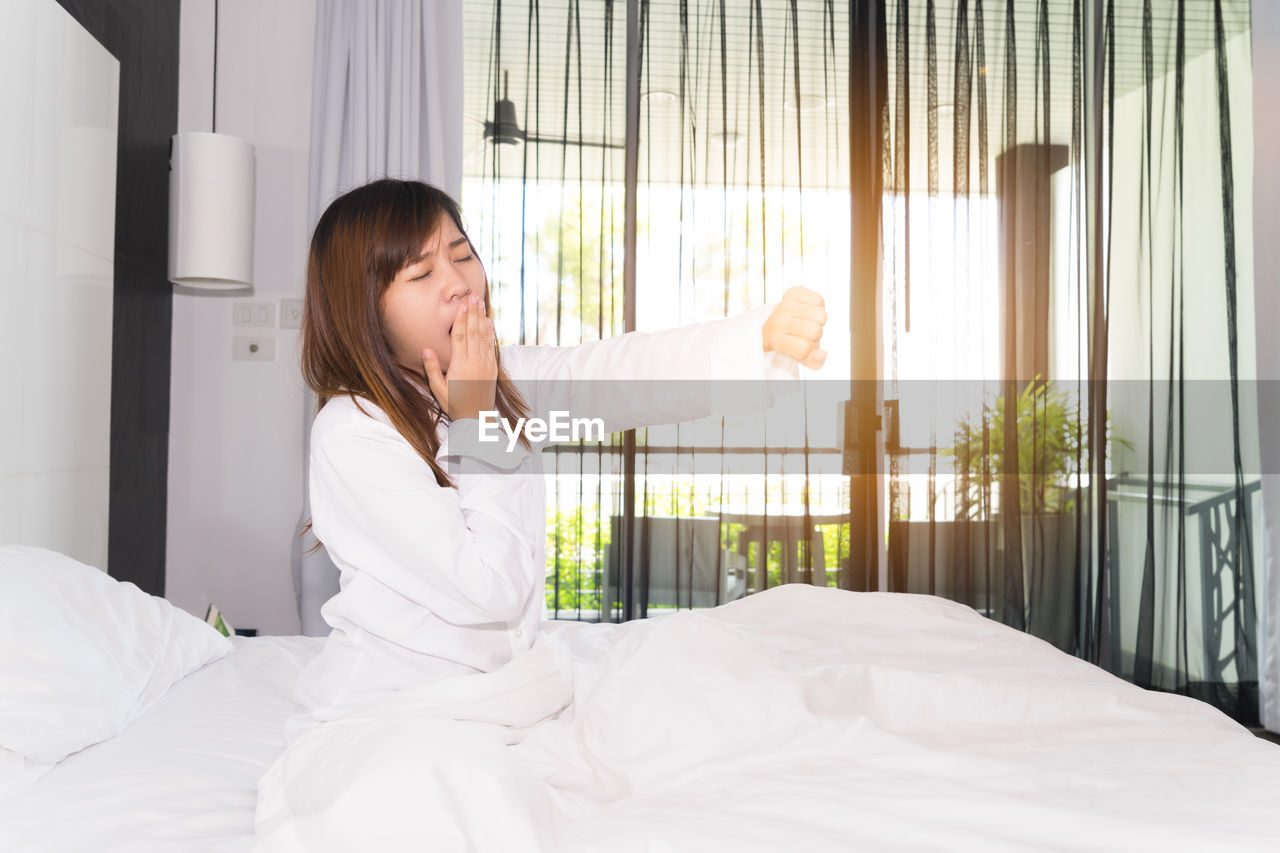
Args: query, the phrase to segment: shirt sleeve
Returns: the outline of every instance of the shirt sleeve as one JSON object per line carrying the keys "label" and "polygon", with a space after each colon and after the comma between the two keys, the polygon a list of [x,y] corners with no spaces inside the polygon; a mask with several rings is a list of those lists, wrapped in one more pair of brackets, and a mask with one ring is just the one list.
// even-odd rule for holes
{"label": "shirt sleeve", "polygon": [[656,332],[631,332],[615,337],[568,347],[518,346],[501,348],[505,368],[522,391],[535,416],[546,419],[552,410],[562,410],[586,417],[601,417],[608,432],[695,420],[708,415],[757,411],[769,407],[779,396],[798,389],[799,364],[789,356],[763,350],[763,325],[776,306],[771,304],[734,316]]}
{"label": "shirt sleeve", "polygon": [[450,623],[465,625],[511,622],[521,616],[540,568],[534,566],[535,544],[527,523],[524,490],[512,488],[511,475],[472,457],[463,457],[456,489],[439,486],[431,469],[391,426],[371,418],[365,423],[338,424],[325,431],[313,448],[311,467],[313,513],[317,535],[339,565],[349,565]]}

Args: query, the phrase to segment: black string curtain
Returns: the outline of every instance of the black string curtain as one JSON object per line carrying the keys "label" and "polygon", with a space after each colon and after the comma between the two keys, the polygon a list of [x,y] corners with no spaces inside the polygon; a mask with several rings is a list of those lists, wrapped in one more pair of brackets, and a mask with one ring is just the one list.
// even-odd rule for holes
{"label": "black string curtain", "polygon": [[890,589],[951,596],[1141,684],[1203,697],[1244,721],[1256,720],[1257,433],[1252,428],[1252,324],[1239,322],[1253,290],[1236,241],[1250,212],[1233,191],[1248,182],[1249,6],[1232,0],[937,0],[893,0],[882,5],[886,62],[882,255],[888,436],[888,548]]}
{"label": "black string curtain", "polygon": [[888,56],[884,159],[883,276],[887,311],[884,340],[887,407],[897,424],[887,437],[890,589],[950,596],[1074,652],[1078,638],[1077,585],[1089,538],[1086,479],[1095,445],[1084,439],[1089,426],[1087,349],[1086,194],[1085,4],[1081,3],[899,0],[885,6]]}
{"label": "black string curtain", "polygon": [[[464,4],[464,101],[468,121],[464,130],[464,206],[472,235],[482,242],[491,285],[498,337],[505,344],[568,345],[615,336],[635,327],[624,306],[623,264],[626,20],[626,3],[530,2]],[[593,620],[615,618],[621,604],[616,579],[609,591],[604,564],[612,517],[622,502],[623,444],[615,435],[602,446],[561,447],[548,466],[547,606],[550,616]]]}
{"label": "black string curtain", "polygon": [[[1106,55],[1107,73],[1117,81],[1110,114],[1112,170],[1109,267],[1111,415],[1114,429],[1134,436],[1108,496],[1108,574],[1097,593],[1109,605],[1098,631],[1105,665],[1143,685],[1189,693],[1219,706],[1243,722],[1257,721],[1256,607],[1260,502],[1253,324],[1248,319],[1253,289],[1252,273],[1237,235],[1250,233],[1251,209],[1235,190],[1251,183],[1249,3],[1226,0],[1185,1],[1177,4],[1116,3],[1107,21],[1116,49]],[[1128,62],[1141,71],[1136,93],[1121,88]],[[1126,40],[1139,42],[1141,51],[1122,50]]]}
{"label": "black string curtain", "polygon": [[[847,151],[848,9],[829,0],[678,1],[639,3],[641,55],[637,239],[637,328],[659,328],[733,315],[779,299],[787,287],[801,283],[825,295],[830,318],[824,345],[832,354],[828,368],[784,407],[800,406],[804,417],[765,422],[748,442],[734,442],[722,431],[715,447],[688,447],[682,428],[645,430],[636,474],[641,554],[637,579],[642,601],[653,602],[658,585],[644,573],[664,561],[697,571],[684,548],[695,543],[700,528],[720,528],[725,573],[741,566],[740,591],[756,592],[784,582],[849,585],[848,481],[841,471],[835,416],[848,391],[849,220]],[[755,453],[761,462],[752,474],[727,473],[730,453]],[[665,473],[693,454],[704,460],[683,462],[697,473],[691,481]],[[702,600],[718,602],[737,593],[728,585]],[[674,525],[677,533],[662,540],[670,552],[658,545],[661,528]],[[677,588],[697,592],[699,583],[692,575]],[[680,535],[681,518],[693,519],[690,537]]]}
{"label": "black string curtain", "polygon": [[[876,570],[875,544],[850,559],[847,522],[850,492],[868,481],[840,470],[839,440],[809,441],[810,426],[833,420],[829,407],[807,421],[800,453],[774,453],[759,476],[680,479],[671,461],[694,452],[680,430],[558,453],[548,525],[548,607],[558,617],[631,618],[664,607],[715,603],[736,592],[697,574],[706,523],[714,524],[722,575],[742,570],[748,591],[791,580],[946,595],[1147,686],[1200,695],[1245,720],[1256,714],[1256,431],[1250,431],[1249,324],[1252,276],[1236,243],[1250,214],[1236,189],[1248,185],[1249,12],[1247,0],[928,0],[635,2],[629,43],[626,2],[467,3],[468,125],[465,206],[486,245],[503,341],[562,344],[738,313],[801,281],[825,293],[836,336],[832,352],[867,352],[840,318],[875,313],[879,354],[856,357],[842,377],[875,377],[873,392],[854,381],[851,392],[879,404],[883,463],[869,450],[855,472],[883,471],[881,497],[856,495],[860,516],[882,506],[883,573]],[[628,134],[635,148],[634,286],[625,286]],[[636,549],[629,591],[618,547],[632,505]],[[511,101],[522,144],[501,144],[496,102]],[[626,123],[628,86],[640,100],[636,125]],[[627,47],[637,50],[639,69],[628,78]]]}
{"label": "black string curtain", "polygon": [[[628,78],[628,3],[530,0],[465,6],[468,123],[463,204],[486,251],[500,336],[503,341],[560,345],[730,316],[779,299],[787,287],[800,283],[824,293],[832,321],[823,345],[832,353],[822,392],[801,394],[800,431],[765,420],[751,448],[720,431],[694,440],[691,425],[638,430],[632,445],[619,435],[602,446],[562,446],[555,455],[548,499],[548,610],[558,618],[627,619],[674,607],[709,606],[790,580],[836,586],[848,571],[848,482],[841,472],[834,416],[847,393],[847,348],[849,219],[846,135],[848,35],[847,10],[830,0],[639,2],[632,8],[639,64]],[[627,189],[633,193],[635,282],[629,295],[625,281]],[[637,158],[634,184],[628,189],[626,163],[629,129]],[[629,85],[639,103],[639,121],[630,129],[625,118]],[[730,471],[744,453],[760,459],[750,475]],[[620,541],[630,523],[635,544],[629,571]]]}

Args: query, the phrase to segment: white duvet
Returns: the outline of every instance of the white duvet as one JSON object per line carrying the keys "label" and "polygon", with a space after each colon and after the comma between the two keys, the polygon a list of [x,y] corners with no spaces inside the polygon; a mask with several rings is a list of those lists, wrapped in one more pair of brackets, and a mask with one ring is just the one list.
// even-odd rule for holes
{"label": "white duvet", "polygon": [[616,851],[1077,850],[1280,850],[1280,748],[1260,740],[1215,710],[1193,699],[1139,690],[1030,636],[983,618],[967,607],[933,597],[840,591],[790,584],[717,608],[615,625],[564,624],[544,629],[529,653],[496,672],[448,679],[408,691],[312,730],[284,753],[260,782],[257,816],[258,852],[374,850]]}

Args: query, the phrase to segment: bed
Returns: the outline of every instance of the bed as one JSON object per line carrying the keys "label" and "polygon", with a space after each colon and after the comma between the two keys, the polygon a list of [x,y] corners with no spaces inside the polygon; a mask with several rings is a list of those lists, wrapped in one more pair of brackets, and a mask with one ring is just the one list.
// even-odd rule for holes
{"label": "bed", "polygon": [[257,780],[283,749],[282,725],[291,708],[290,687],[303,666],[318,652],[324,640],[307,637],[234,637],[230,653],[177,682],[166,695],[115,737],[71,755],[28,787],[0,801],[0,851],[232,851],[252,849]]}
{"label": "bed", "polygon": [[[496,672],[441,680],[363,707],[284,745],[292,682],[323,641],[304,637],[215,638],[205,624],[89,567],[66,567],[72,587],[48,580],[64,612],[81,614],[38,640],[108,628],[93,639],[105,656],[86,665],[84,651],[67,664],[102,670],[106,660],[123,660],[114,675],[147,699],[93,734],[101,739],[48,764],[0,802],[0,851],[97,851],[598,850],[1280,850],[1280,747],[1259,739],[1209,706],[1188,698],[1144,691],[957,603],[929,596],[852,592],[790,584],[714,608],[619,624],[543,623],[532,650]],[[17,633],[0,620],[0,746],[14,747],[12,673]],[[0,548],[0,617],[22,622],[14,602],[13,563]],[[28,604],[24,636],[60,619],[49,606]],[[152,646],[147,664],[134,667],[125,641]],[[97,601],[103,618],[85,618],[76,594]],[[136,635],[120,628],[149,621],[163,629]],[[57,575],[42,562],[33,584]],[[172,683],[158,690],[156,672],[165,668]],[[78,726],[69,715],[49,736]]]}

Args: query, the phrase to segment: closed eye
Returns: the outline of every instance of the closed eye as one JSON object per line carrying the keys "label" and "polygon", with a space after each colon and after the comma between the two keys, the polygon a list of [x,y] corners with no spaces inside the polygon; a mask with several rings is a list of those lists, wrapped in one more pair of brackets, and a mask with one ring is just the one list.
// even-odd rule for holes
{"label": "closed eye", "polygon": [[[429,269],[417,277],[410,279],[412,281],[416,281],[421,280],[431,275],[432,271]],[[472,260],[474,257],[473,253],[466,256],[453,261],[453,263],[460,263]]]}

